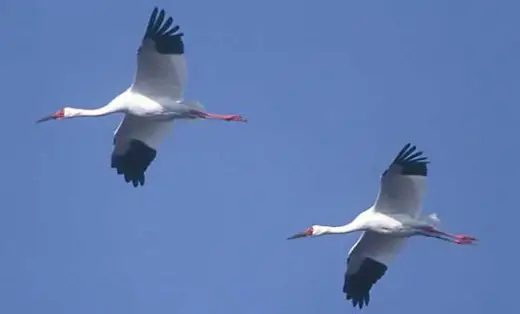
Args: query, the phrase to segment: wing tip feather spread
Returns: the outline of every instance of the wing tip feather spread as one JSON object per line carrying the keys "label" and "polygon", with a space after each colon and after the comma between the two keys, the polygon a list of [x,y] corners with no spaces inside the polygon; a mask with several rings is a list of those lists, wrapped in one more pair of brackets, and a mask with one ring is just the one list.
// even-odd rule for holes
{"label": "wing tip feather spread", "polygon": [[[400,151],[394,159],[390,167],[396,165],[401,167],[400,172],[403,175],[408,175],[427,176],[428,171],[427,166],[430,162],[427,157],[423,156],[423,151],[417,151],[417,147],[408,142]],[[382,174],[384,175],[387,173],[388,169]]]}
{"label": "wing tip feather spread", "polygon": [[159,7],[155,6],[150,16],[149,20],[143,40],[148,39],[154,41],[157,52],[163,54],[184,54],[184,44],[182,38],[185,34],[177,31],[181,28],[177,25],[174,25],[174,19],[169,15],[165,22],[166,12],[164,9],[159,9]]}
{"label": "wing tip feather spread", "polygon": [[116,154],[113,154],[111,160],[111,168],[115,168],[118,175],[123,175],[125,180],[127,183],[131,182],[134,187],[143,186],[145,183],[145,172],[155,158],[157,153],[156,150],[150,147],[143,142],[138,140],[132,139],[129,144],[129,148],[125,153],[120,155]]}
{"label": "wing tip feather spread", "polygon": [[359,307],[360,309],[369,305],[370,299],[370,291],[373,285],[384,276],[387,270],[387,266],[386,265],[371,258],[364,258],[358,270],[354,274],[349,274],[347,269],[344,281],[343,290],[346,300],[351,300],[353,307]]}

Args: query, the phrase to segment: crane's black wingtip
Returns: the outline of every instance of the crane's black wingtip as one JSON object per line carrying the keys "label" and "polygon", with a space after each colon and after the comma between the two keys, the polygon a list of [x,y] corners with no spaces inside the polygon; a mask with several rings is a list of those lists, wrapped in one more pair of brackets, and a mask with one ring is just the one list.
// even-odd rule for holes
{"label": "crane's black wingtip", "polygon": [[111,168],[115,168],[118,175],[123,175],[126,183],[130,183],[131,182],[134,187],[143,186],[145,183],[145,173],[151,162],[155,159],[157,154],[156,150],[150,147],[141,141],[133,139],[129,142],[129,147],[125,153],[120,155],[114,154],[112,155],[111,164]]}
{"label": "crane's black wingtip", "polygon": [[[428,157],[423,156],[423,151],[417,151],[417,147],[411,143],[406,143],[402,148],[394,159],[391,165],[397,165],[402,167],[401,172],[402,175],[411,175],[426,176],[428,171],[427,166],[429,163]],[[385,175],[388,170],[387,170],[382,174]]]}
{"label": "crane's black wingtip", "polygon": [[383,277],[387,270],[387,265],[370,258],[364,258],[360,267],[355,273],[351,274],[346,273],[343,287],[343,291],[346,296],[346,300],[351,300],[353,306],[361,308],[368,305],[370,301],[370,291],[372,287],[377,281]]}
{"label": "crane's black wingtip", "polygon": [[179,55],[184,54],[184,44],[182,38],[185,34],[181,32],[177,33],[181,27],[174,24],[174,19],[170,16],[166,19],[167,14],[165,10],[155,7],[150,16],[149,20],[143,40],[147,39],[152,40],[155,44],[155,50],[161,54],[175,54]]}

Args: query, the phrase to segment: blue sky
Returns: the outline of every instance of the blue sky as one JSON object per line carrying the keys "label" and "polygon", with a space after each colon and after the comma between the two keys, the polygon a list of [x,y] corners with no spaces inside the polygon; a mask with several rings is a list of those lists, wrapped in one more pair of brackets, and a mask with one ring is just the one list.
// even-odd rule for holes
{"label": "blue sky", "polygon": [[[354,309],[343,299],[342,288],[346,254],[358,235],[351,235],[290,242],[284,238],[313,224],[343,224],[372,204],[378,189],[379,176],[405,142],[414,142],[432,160],[423,213],[438,212],[445,230],[473,234],[482,240],[478,247],[457,246],[430,239],[412,239],[373,290],[367,313],[469,313],[512,312],[518,279],[517,227],[519,216],[517,201],[519,111],[520,45],[519,1],[244,1],[232,0],[210,1],[5,1],[0,2],[2,109],[2,208],[0,212],[0,313],[127,313],[242,313],[350,313]],[[146,187],[135,189],[109,168],[112,136],[120,116],[33,124],[35,120],[64,106],[101,107],[130,84],[133,76],[136,50],[154,4],[165,8],[184,31],[189,73],[186,98],[199,100],[212,112],[245,114],[251,121],[246,125],[209,121],[179,122],[160,148],[157,159],[148,170]]]}

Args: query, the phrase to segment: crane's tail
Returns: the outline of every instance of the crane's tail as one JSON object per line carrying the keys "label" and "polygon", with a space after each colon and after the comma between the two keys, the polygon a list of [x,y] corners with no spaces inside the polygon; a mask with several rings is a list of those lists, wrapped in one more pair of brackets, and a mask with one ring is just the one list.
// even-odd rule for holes
{"label": "crane's tail", "polygon": [[204,112],[205,110],[204,106],[199,102],[198,101],[182,100],[181,103],[186,106],[192,109],[199,111]]}
{"label": "crane's tail", "polygon": [[424,218],[424,219],[426,222],[434,227],[438,226],[440,224],[440,220],[437,215],[436,213],[432,213]]}

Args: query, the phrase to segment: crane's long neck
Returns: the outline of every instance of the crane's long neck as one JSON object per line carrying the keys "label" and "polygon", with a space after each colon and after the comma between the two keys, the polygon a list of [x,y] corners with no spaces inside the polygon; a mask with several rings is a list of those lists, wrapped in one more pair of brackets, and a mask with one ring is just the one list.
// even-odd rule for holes
{"label": "crane's long neck", "polygon": [[354,220],[354,221],[351,222],[345,225],[339,226],[323,226],[324,230],[325,230],[324,234],[344,234],[359,231],[364,230],[363,226],[358,222]]}
{"label": "crane's long neck", "polygon": [[104,107],[96,109],[87,109],[73,108],[75,112],[75,117],[96,117],[108,115],[120,111],[104,110]]}
{"label": "crane's long neck", "polygon": [[96,117],[103,116],[119,112],[126,112],[125,102],[121,99],[116,98],[106,105],[100,108],[94,109],[71,108],[67,108],[72,112],[71,117]]}

